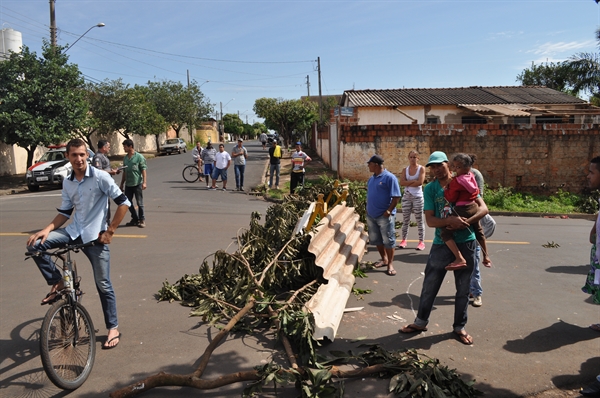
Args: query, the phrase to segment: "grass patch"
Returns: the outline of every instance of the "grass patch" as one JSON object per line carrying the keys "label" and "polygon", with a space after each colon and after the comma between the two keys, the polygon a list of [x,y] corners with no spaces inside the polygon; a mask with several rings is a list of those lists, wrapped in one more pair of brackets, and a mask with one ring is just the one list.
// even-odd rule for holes
{"label": "grass patch", "polygon": [[588,194],[575,194],[560,190],[555,194],[547,196],[516,192],[512,188],[500,187],[496,189],[486,188],[484,199],[490,210],[495,211],[529,212],[546,213],[584,213],[593,214],[598,211],[598,202],[593,198],[598,198],[600,192],[596,191]]}

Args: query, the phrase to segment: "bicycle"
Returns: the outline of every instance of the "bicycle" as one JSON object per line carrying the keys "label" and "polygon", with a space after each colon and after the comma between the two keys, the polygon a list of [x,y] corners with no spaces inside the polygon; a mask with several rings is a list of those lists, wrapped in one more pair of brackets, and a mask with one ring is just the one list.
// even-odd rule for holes
{"label": "bicycle", "polygon": [[54,262],[57,267],[58,260],[62,260],[62,268],[64,288],[58,292],[43,320],[40,332],[40,350],[43,367],[47,375],[54,385],[65,390],[74,390],[80,387],[86,380],[90,374],[94,363],[96,352],[96,343],[95,330],[90,315],[80,302],[83,294],[80,288],[81,277],[77,276],[76,262],[71,260],[71,252],[77,253],[81,248],[93,245],[94,241],[84,244],[69,245],[52,251],[26,252],[26,259],[36,256],[47,255],[57,258]]}
{"label": "bicycle", "polygon": [[182,177],[183,175],[184,180],[190,183],[196,182],[203,174],[201,174],[196,164],[186,164],[182,172]]}

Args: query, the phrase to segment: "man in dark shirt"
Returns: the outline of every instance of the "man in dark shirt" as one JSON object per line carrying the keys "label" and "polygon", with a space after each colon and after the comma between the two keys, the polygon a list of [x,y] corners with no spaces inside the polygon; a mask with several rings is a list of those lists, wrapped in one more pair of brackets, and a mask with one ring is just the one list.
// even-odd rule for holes
{"label": "man in dark shirt", "polygon": [[281,149],[276,139],[274,139],[271,148],[269,148],[270,165],[270,169],[269,174],[270,175],[269,188],[272,189],[273,187],[273,179],[274,173],[276,176],[275,189],[279,189],[280,171],[280,160],[282,156]]}

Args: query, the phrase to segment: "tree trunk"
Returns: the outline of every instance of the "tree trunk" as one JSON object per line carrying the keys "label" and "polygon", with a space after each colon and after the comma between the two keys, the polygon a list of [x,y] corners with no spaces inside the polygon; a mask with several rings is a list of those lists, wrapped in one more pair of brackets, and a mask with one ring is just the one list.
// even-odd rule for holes
{"label": "tree trunk", "polygon": [[37,148],[37,144],[33,146],[26,147],[23,149],[26,149],[27,153],[27,168],[31,167],[33,163],[33,160],[34,154]]}

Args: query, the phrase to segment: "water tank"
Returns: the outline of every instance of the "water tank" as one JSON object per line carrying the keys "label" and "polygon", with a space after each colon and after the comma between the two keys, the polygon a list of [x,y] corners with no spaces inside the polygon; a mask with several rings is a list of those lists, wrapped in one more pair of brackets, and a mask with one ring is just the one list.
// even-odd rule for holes
{"label": "water tank", "polygon": [[6,59],[10,56],[9,51],[17,52],[21,52],[22,42],[22,36],[21,32],[16,31],[10,28],[5,28],[0,31],[0,60]]}

